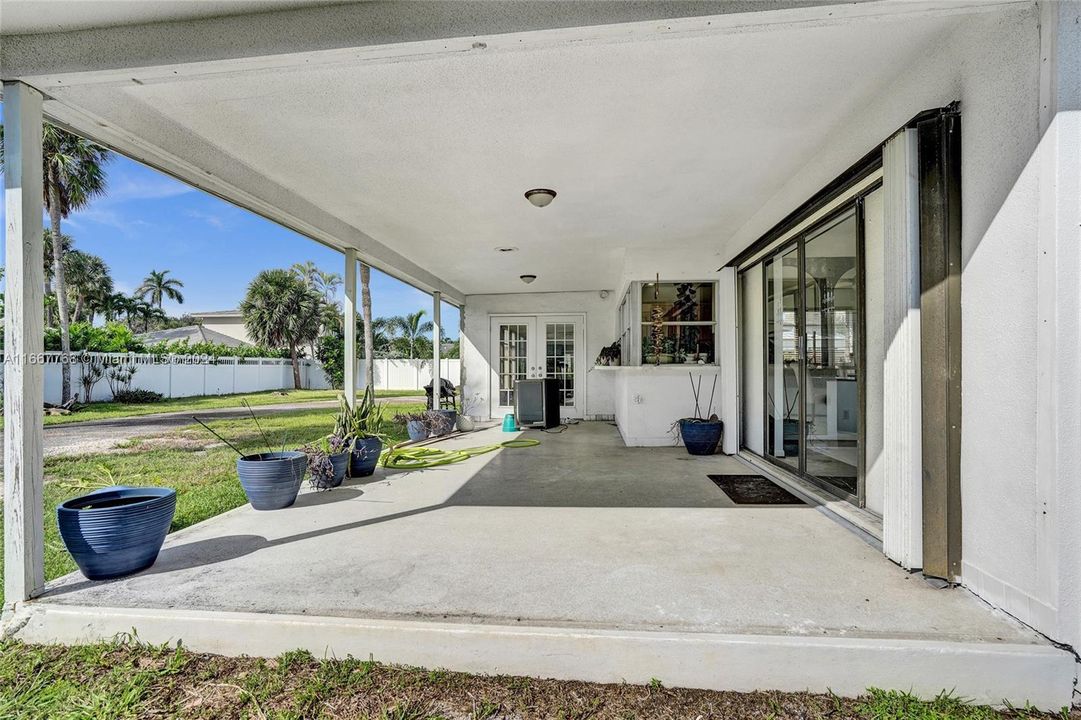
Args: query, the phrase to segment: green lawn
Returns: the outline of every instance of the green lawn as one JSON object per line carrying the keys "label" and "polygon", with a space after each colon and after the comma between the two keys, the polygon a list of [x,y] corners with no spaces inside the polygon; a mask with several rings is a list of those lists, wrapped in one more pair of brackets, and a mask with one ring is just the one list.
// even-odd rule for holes
{"label": "green lawn", "polygon": [[[171,398],[157,403],[139,404],[122,404],[106,402],[94,402],[69,415],[45,416],[44,425],[61,424],[139,416],[156,413],[242,407],[245,400],[250,406],[334,400],[341,394],[339,390],[292,390],[288,391],[268,391],[244,394]],[[423,396],[424,390],[380,390],[376,392],[377,397]]]}
{"label": "green lawn", "polygon": [[873,690],[855,700],[828,694],[764,692],[738,693],[668,688],[658,679],[648,685],[600,684],[509,676],[488,676],[387,665],[353,658],[319,660],[303,650],[286,653],[275,659],[231,658],[189,652],[181,648],[146,646],[129,637],[109,643],[78,647],[34,646],[9,641],[0,644],[0,717],[16,720],[137,720],[145,718],[302,720],[311,719],[445,720],[502,718],[539,719],[711,718],[795,720],[843,720],[854,718],[881,720],[988,720],[995,718],[1077,718],[1078,714],[1044,715],[1023,710],[1001,711],[966,704],[947,696],[923,703],[906,694]]}
{"label": "green lawn", "polygon": [[[45,570],[47,579],[53,579],[76,569],[59,536],[56,524],[55,508],[59,503],[98,488],[115,485],[171,487],[177,489],[177,509],[170,531],[175,531],[247,503],[235,470],[236,454],[196,424],[158,437],[141,438],[127,442],[119,452],[47,458],[45,462]],[[275,445],[292,449],[328,433],[333,429],[334,411],[325,407],[261,417],[259,423]],[[266,449],[261,436],[249,418],[210,421],[212,428],[243,451],[258,452]],[[395,442],[406,438],[404,429],[391,423],[388,418],[395,412],[421,410],[420,404],[390,408],[384,430]],[[0,568],[4,558],[0,546]]]}

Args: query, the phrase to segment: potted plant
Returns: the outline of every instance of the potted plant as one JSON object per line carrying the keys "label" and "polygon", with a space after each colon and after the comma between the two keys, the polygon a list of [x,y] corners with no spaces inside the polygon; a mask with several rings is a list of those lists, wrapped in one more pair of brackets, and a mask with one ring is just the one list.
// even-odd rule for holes
{"label": "potted plant", "polygon": [[64,502],[56,508],[58,528],[65,546],[84,576],[91,580],[101,580],[132,574],[151,566],[155,561],[168,531],[176,509],[176,492],[168,488],[109,487]]}
{"label": "potted plant", "polygon": [[618,339],[614,343],[603,348],[597,358],[596,365],[601,366],[619,366],[621,363],[621,345]]}
{"label": "potted plant", "polygon": [[462,404],[462,411],[457,418],[457,427],[460,432],[472,432],[475,428],[475,423],[470,415],[480,403],[480,394],[474,393],[468,400],[463,397]]}
{"label": "potted plant", "polygon": [[340,486],[349,467],[351,454],[350,440],[336,435],[328,435],[304,446],[300,449],[306,454],[308,461],[309,483],[315,490],[327,490]]}
{"label": "potted plant", "polygon": [[351,408],[343,395],[339,397],[339,410],[335,423],[334,435],[346,439],[350,450],[349,477],[364,477],[372,475],[382,452],[384,436],[382,426],[385,416],[385,408],[375,402],[372,390],[368,388],[360,402]]}
{"label": "potted plant", "polygon": [[274,451],[241,456],[237,461],[237,468],[239,479],[247,497],[253,508],[257,510],[276,510],[291,506],[295,501],[305,474],[308,462],[306,454],[300,451]]}
{"label": "potted plant", "polygon": [[[689,454],[696,455],[709,455],[715,452],[723,433],[723,422],[717,418],[716,414],[712,414],[707,418],[703,418],[699,400],[702,379],[700,375],[697,387],[693,376],[689,373],[695,404],[694,416],[683,418],[678,421],[679,434]],[[717,376],[714,374],[713,388],[706,412],[710,412],[716,388]]]}
{"label": "potted plant", "polygon": [[410,440],[415,442],[450,432],[445,426],[446,421],[445,416],[436,412],[430,410],[419,413],[404,413],[394,416],[394,422],[405,426]]}

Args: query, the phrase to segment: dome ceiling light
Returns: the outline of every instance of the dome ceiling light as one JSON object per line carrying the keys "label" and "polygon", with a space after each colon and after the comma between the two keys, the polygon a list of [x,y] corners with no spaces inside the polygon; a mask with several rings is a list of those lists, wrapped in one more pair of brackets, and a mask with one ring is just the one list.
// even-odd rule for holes
{"label": "dome ceiling light", "polygon": [[536,280],[537,276],[533,274],[524,274],[519,277],[524,283],[529,284]]}
{"label": "dome ceiling light", "polygon": [[530,203],[539,208],[545,207],[553,201],[557,194],[554,190],[542,188],[537,188],[526,191],[524,195]]}

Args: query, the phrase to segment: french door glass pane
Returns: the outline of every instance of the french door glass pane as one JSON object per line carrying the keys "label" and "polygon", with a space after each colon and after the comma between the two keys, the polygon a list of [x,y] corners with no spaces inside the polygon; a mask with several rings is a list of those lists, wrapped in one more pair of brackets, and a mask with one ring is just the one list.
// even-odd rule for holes
{"label": "french door glass pane", "polygon": [[514,405],[514,389],[516,380],[526,378],[527,352],[527,326],[523,324],[500,325],[499,340],[498,376],[499,380],[499,405],[503,407],[510,407]]}
{"label": "french door glass pane", "polygon": [[574,375],[575,337],[575,325],[571,323],[548,323],[546,327],[545,376],[556,380],[560,393],[561,407],[574,407],[575,379]]}
{"label": "french door glass pane", "polygon": [[765,294],[764,331],[766,343],[765,353],[766,395],[766,454],[798,473],[800,445],[800,399],[799,328],[798,318],[800,293],[798,247],[766,261],[764,268]]}
{"label": "french door glass pane", "polygon": [[804,400],[806,472],[850,495],[856,495],[858,486],[859,426],[859,408],[857,384],[858,310],[858,237],[856,215],[850,212],[806,240],[805,247],[803,294],[805,311],[806,371]]}

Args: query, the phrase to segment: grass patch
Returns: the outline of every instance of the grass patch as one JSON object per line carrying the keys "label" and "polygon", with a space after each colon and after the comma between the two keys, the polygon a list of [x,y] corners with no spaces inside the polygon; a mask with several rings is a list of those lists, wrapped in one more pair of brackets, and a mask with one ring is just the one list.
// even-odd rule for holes
{"label": "grass patch", "polygon": [[[101,402],[92,403],[69,415],[54,415],[44,417],[44,425],[53,425],[132,417],[158,413],[242,407],[244,401],[253,406],[305,402],[336,400],[341,391],[335,390],[274,390],[254,393],[173,398],[156,403],[136,404]],[[424,397],[424,390],[377,390],[376,397]]]}
{"label": "grass patch", "polygon": [[512,718],[598,718],[724,718],[924,720],[981,720],[993,718],[1078,718],[1077,714],[1046,715],[1026,710],[1001,711],[969,705],[947,695],[926,703],[904,693],[871,690],[862,698],[848,699],[826,694],[763,692],[739,693],[621,684],[599,684],[505,676],[485,676],[396,666],[352,658],[320,660],[305,651],[292,651],[275,659],[231,658],[189,652],[181,648],[142,645],[129,637],[109,643],[78,647],[36,646],[9,641],[0,644],[0,716],[14,720],[164,718],[265,718],[269,719],[334,718],[345,720],[367,718],[410,720]]}
{"label": "grass patch", "polygon": [[[178,530],[245,504],[246,499],[237,477],[235,466],[236,454],[196,424],[157,437],[132,439],[120,452],[74,456],[57,456],[45,460],[44,510],[45,530],[45,579],[53,579],[77,569],[60,538],[56,523],[55,508],[60,503],[99,488],[116,485],[169,487],[177,490],[177,508],[170,531]],[[274,445],[293,449],[332,431],[334,411],[326,408],[314,408],[261,417],[259,421]],[[209,425],[244,452],[266,451],[262,437],[249,418],[213,420]],[[395,441],[406,439],[405,430],[387,420],[382,429]],[[422,406],[403,406],[403,410],[420,410]],[[0,568],[3,562],[3,549],[0,545]]]}

